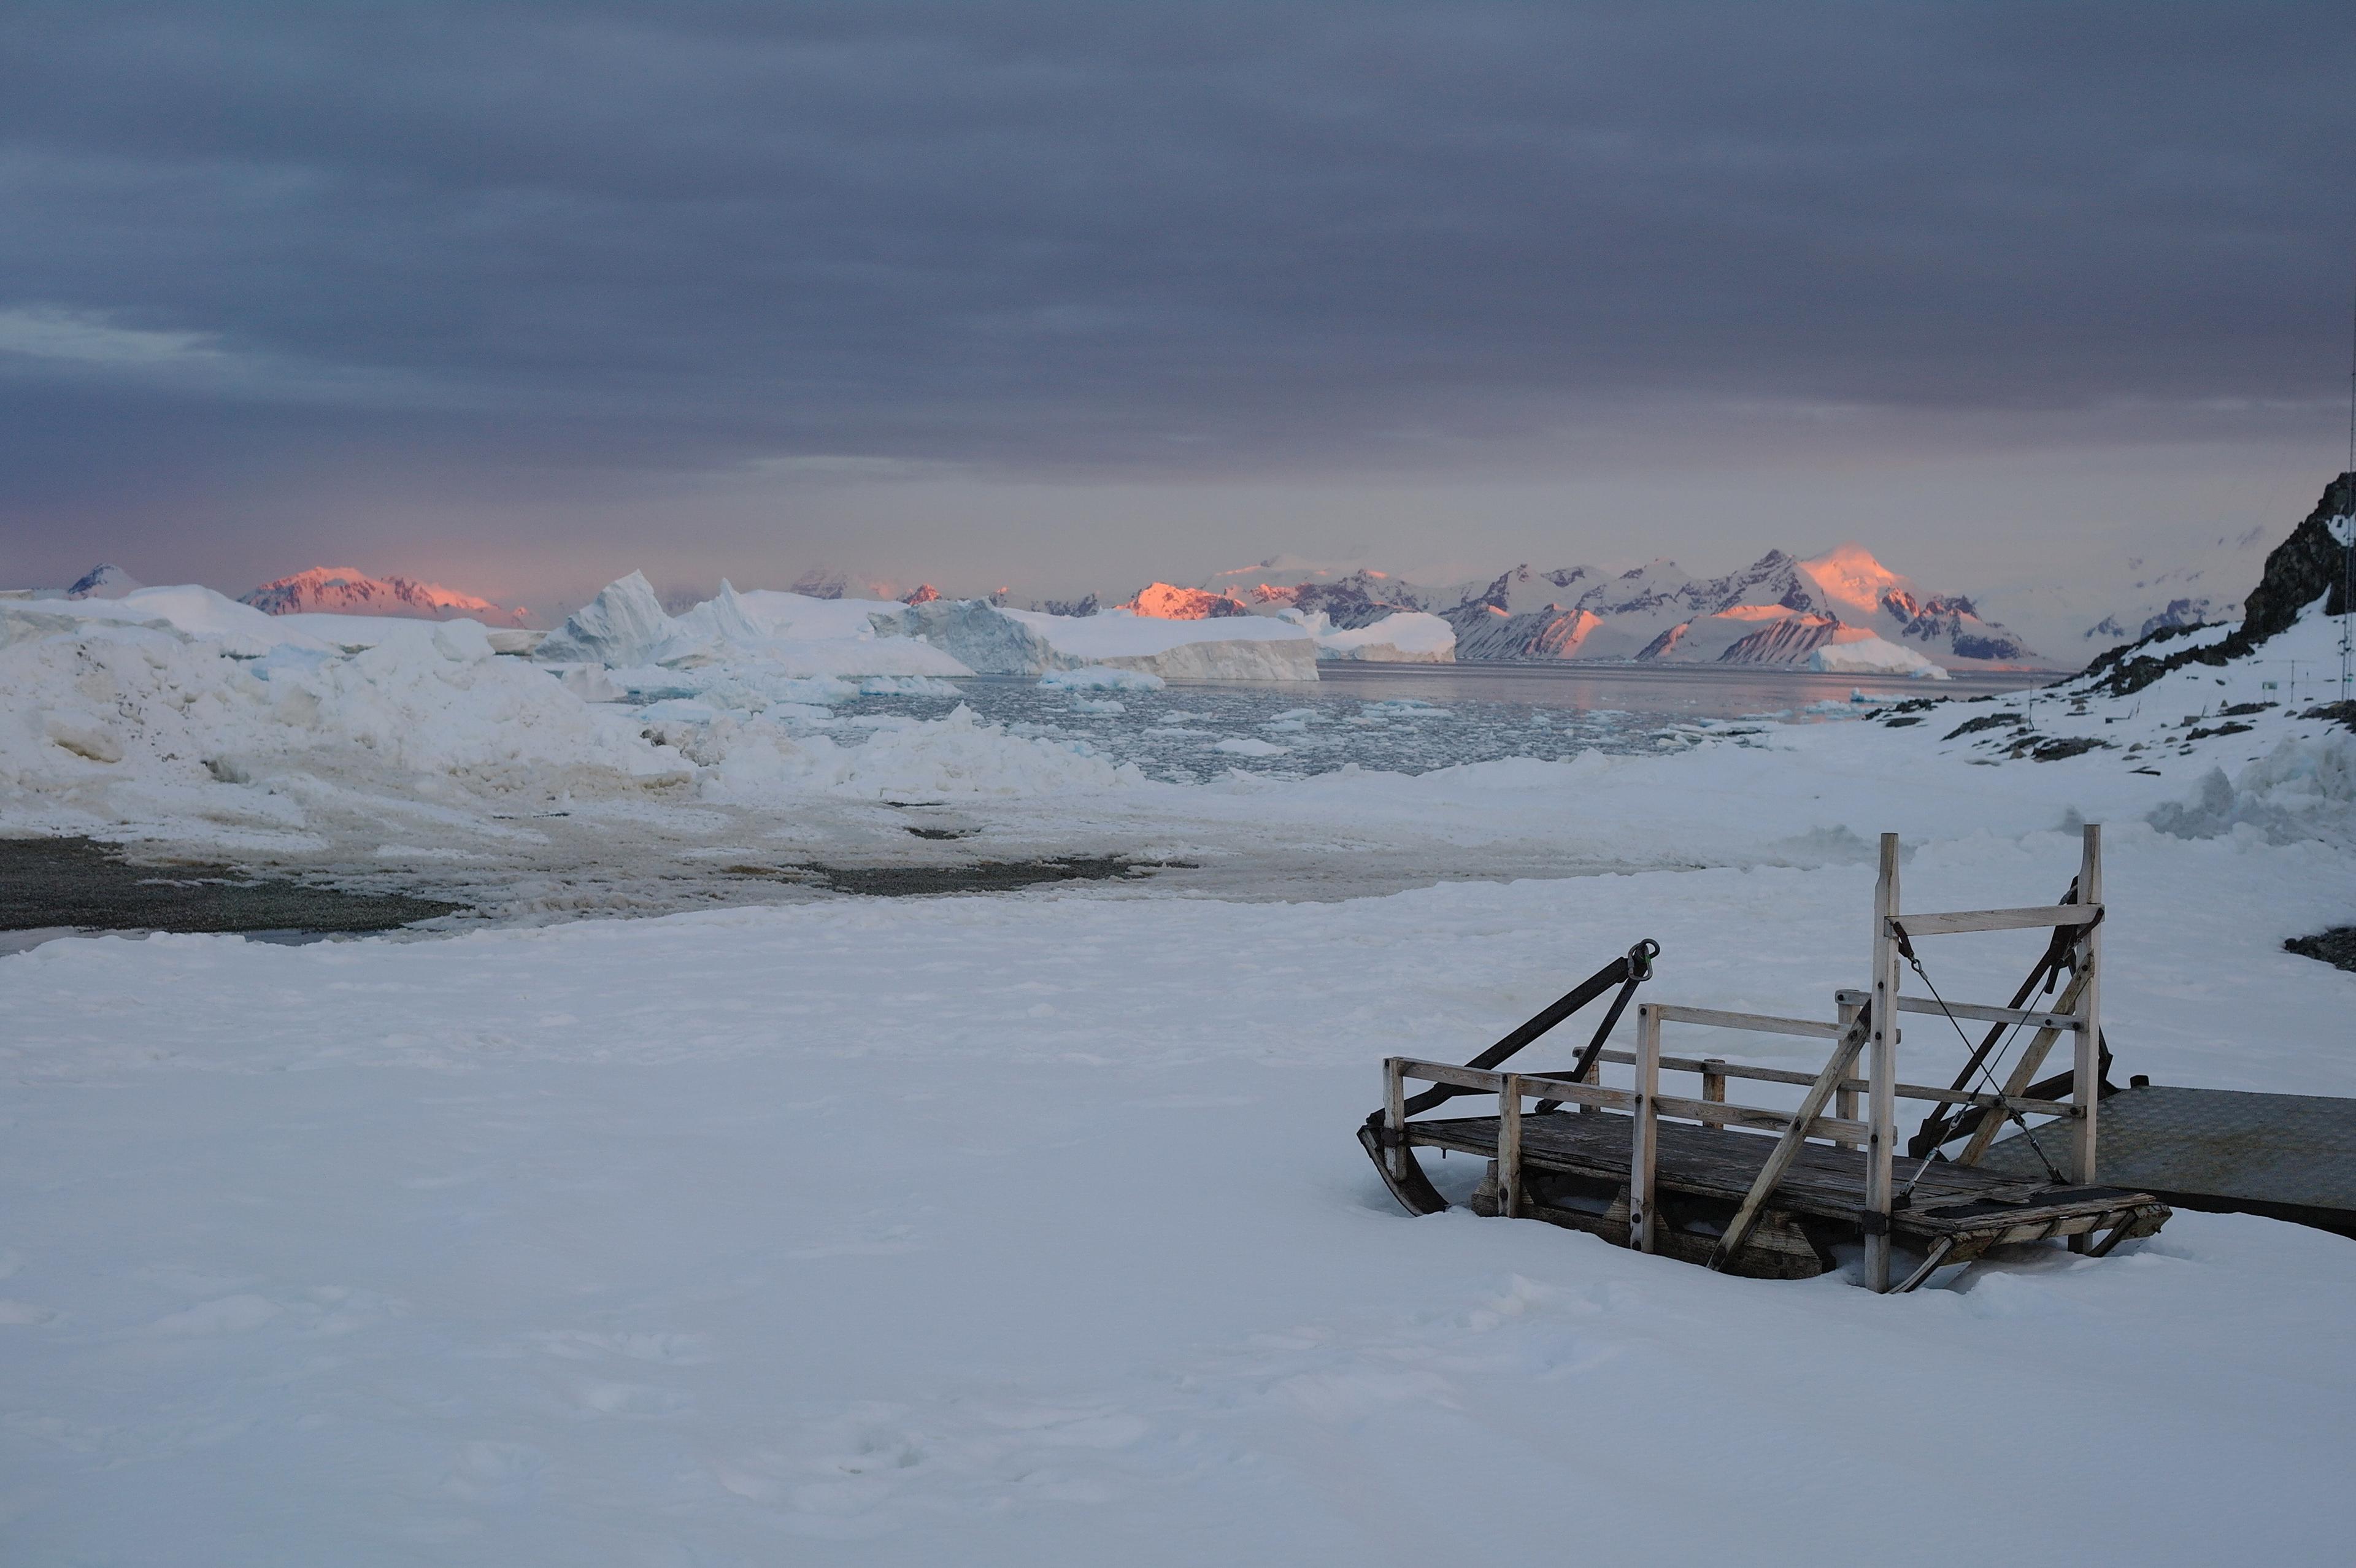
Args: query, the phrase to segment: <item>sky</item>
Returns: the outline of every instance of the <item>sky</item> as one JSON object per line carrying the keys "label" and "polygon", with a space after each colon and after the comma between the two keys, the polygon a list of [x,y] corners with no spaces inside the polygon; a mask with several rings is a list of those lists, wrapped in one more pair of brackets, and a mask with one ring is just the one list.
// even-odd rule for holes
{"label": "sky", "polygon": [[2326,5],[9,5],[0,30],[0,581],[60,583],[103,559],[150,582],[200,581],[231,592],[315,563],[422,576],[511,602],[560,605],[636,567],[662,585],[781,586],[814,565],[966,592],[1063,593],[1193,579],[1281,553],[1432,577],[1671,556],[1698,573],[1853,538],[1941,592],[2044,574],[2094,574],[2304,514],[2347,456],[2356,225],[2356,27]]}

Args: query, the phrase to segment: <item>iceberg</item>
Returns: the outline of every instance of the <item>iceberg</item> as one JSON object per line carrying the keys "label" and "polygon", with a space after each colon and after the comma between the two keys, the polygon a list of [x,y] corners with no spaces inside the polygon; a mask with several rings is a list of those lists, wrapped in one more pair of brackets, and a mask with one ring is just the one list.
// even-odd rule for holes
{"label": "iceberg", "polygon": [[1366,625],[1334,629],[1324,613],[1287,609],[1279,617],[1301,625],[1313,637],[1320,659],[1402,663],[1455,663],[1456,628],[1440,615],[1425,612],[1396,612]]}
{"label": "iceberg", "polygon": [[1949,671],[1918,653],[1869,634],[1847,640],[1835,640],[1817,645],[1810,656],[1809,668],[1821,673],[1898,675],[1920,679],[1950,680]]}
{"label": "iceberg", "polygon": [[681,651],[681,629],[664,610],[651,585],[642,573],[635,571],[604,589],[547,637],[535,652],[541,660],[624,667],[656,665]]}
{"label": "iceberg", "polygon": [[1315,639],[1297,624],[1261,617],[1223,616],[1198,620],[1166,620],[1113,608],[1084,618],[1009,609],[980,600],[942,601],[902,607],[896,623],[926,638],[982,674],[1033,675],[1092,666],[1141,671],[1164,679],[1272,681],[1316,680]]}
{"label": "iceberg", "polygon": [[677,670],[710,666],[743,667],[784,679],[877,677],[926,678],[969,677],[975,669],[940,648],[908,634],[900,618],[907,607],[890,602],[819,599],[797,593],[764,591],[740,592],[723,579],[718,594],[675,618],[668,614],[644,575],[636,571],[608,586],[539,645],[533,656],[544,663],[584,665],[625,671]]}

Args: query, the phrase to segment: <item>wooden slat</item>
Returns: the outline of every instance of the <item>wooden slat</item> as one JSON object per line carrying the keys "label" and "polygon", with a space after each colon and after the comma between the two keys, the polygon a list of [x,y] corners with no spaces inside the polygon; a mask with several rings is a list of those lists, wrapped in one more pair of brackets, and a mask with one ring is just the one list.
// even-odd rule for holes
{"label": "wooden slat", "polygon": [[[1815,1083],[1816,1075],[1791,1070],[1762,1068],[1730,1062],[1713,1067],[1710,1060],[1663,1056],[1659,1063],[1663,1071],[1708,1074],[1714,1072],[1727,1078],[1807,1086]],[[1983,1092],[1956,1090],[1901,1083],[1892,1090],[1896,1097],[1994,1107],[1998,1097]],[[2066,1115],[2072,1113],[2068,1104],[2013,1097],[2010,1104],[2024,1115]],[[1837,1091],[1852,1097],[1869,1089],[1866,1079],[1850,1077],[1836,1086]],[[1634,1060],[1633,1052],[1606,1051],[1600,1060],[1625,1065]],[[1853,1118],[1855,1108],[1852,1104],[1846,1115]],[[1558,1078],[1549,1078],[1548,1082],[1566,1082]]]}
{"label": "wooden slat", "polygon": [[[2077,1029],[2079,1020],[2066,1013],[1957,1002],[1941,1003],[1931,998],[1901,996],[1898,1003],[1901,1012],[1939,1016],[1946,1015],[1978,1021],[2012,1024],[2030,1028]],[[1853,998],[1861,1003],[1867,993],[1845,989],[1836,995],[1844,1007]],[[1911,919],[1901,921],[1912,930]]]}
{"label": "wooden slat", "polygon": [[1974,1091],[1961,1091],[1901,1083],[1893,1089],[1897,1097],[1972,1105],[1999,1111],[2006,1106],[2023,1115],[2073,1116],[2076,1111],[2071,1104],[2015,1096],[2006,1096]]}
{"label": "wooden slat", "polygon": [[1654,1009],[1659,1021],[1681,1023],[1807,1038],[1836,1039],[1841,1032],[1839,1025],[1812,1020],[1667,1004],[1655,1004]]}
{"label": "wooden slat", "polygon": [[1633,1092],[1580,1081],[1526,1074],[1516,1075],[1523,1086],[1523,1093],[1528,1096],[1605,1109],[1629,1109],[1634,1097]]}
{"label": "wooden slat", "polygon": [[[1796,1114],[1664,1095],[1655,1098],[1658,1115],[1715,1125],[1737,1125],[1781,1134],[1794,1122]],[[1862,1139],[1869,1130],[1864,1124],[1820,1115],[1809,1124],[1803,1136],[1834,1139]]]}
{"label": "wooden slat", "polygon": [[[1786,1070],[1759,1067],[1730,1062],[1722,1070],[1725,1076],[1760,1082],[1784,1083],[1804,1085],[1814,1082],[1815,1074]],[[1706,1060],[1664,1055],[1659,1061],[1664,1072],[1702,1072],[1708,1071]],[[1631,1051],[1608,1050],[1600,1053],[1600,1061],[1622,1065],[1633,1063],[1634,1056]]]}
{"label": "wooden slat", "polygon": [[2078,904],[1898,915],[1894,916],[1911,937],[1954,933],[2088,924],[2099,917],[2100,902],[2092,899]]}
{"label": "wooden slat", "polygon": [[1406,1059],[1391,1059],[1397,1061],[1404,1078],[1494,1093],[1501,1092],[1503,1084],[1502,1076],[1497,1072],[1468,1068],[1454,1064]]}

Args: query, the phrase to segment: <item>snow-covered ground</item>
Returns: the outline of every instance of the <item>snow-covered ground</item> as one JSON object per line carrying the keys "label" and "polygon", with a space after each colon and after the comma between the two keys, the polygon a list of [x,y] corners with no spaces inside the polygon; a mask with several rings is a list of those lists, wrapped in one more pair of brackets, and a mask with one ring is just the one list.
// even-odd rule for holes
{"label": "snow-covered ground", "polygon": [[[1875,832],[1905,836],[1909,902],[1945,908],[2050,900],[2074,870],[2078,821],[2109,824],[2106,1027],[2119,1069],[2171,1083],[2356,1095],[2355,976],[2280,951],[2281,939],[2356,918],[2356,737],[2259,669],[2185,669],[2138,694],[1837,706],[1875,720],[1599,729],[1550,721],[1542,748],[1448,766],[1302,765],[1312,737],[1380,704],[1194,726],[1218,771],[1165,777],[1101,744],[975,715],[865,712],[856,681],[721,662],[646,667],[678,689],[596,703],[451,623],[354,645],[305,626],[274,643],[224,610],[215,635],[70,620],[43,603],[1,607],[0,825],[339,855],[508,885],[602,853],[617,887],[742,859],[835,856],[889,840],[971,857],[1063,848],[1197,862],[1149,882],[981,898],[848,899],[289,947],[212,936],[59,941],[0,960],[0,1049],[13,1086],[0,1152],[0,1537],[10,1563],[1314,1563],[1581,1554],[1609,1563],[1794,1562],[1879,1549],[1933,1563],[2095,1562],[2339,1561],[2356,1424],[2356,1246],[2262,1219],[2190,1214],[2106,1261],[2028,1251],[1907,1297],[1726,1278],[1529,1223],[1398,1214],[1352,1140],[1387,1053],[1466,1057],[1640,935],[1663,944],[1656,999],[1820,1016],[1864,968]],[[1093,724],[1199,700],[1128,671],[1024,688]],[[1999,992],[2037,944],[2018,933],[1956,940],[1925,955],[1948,996]],[[1710,1037],[1729,1058],[1814,1067],[1810,1042]],[[1901,1059],[1925,1077],[1954,1070],[1962,1047],[1913,1026]],[[1399,709],[1359,731],[1464,723]]]}
{"label": "snow-covered ground", "polygon": [[[2260,1219],[2180,1214],[2158,1239],[2105,1262],[2026,1255],[1912,1297],[1725,1278],[1532,1224],[1397,1213],[1350,1138],[1386,1052],[1470,1053],[1637,933],[1662,940],[1661,997],[1815,1012],[1858,970],[1870,870],[1845,865],[1447,886],[1329,906],[1055,896],[833,904],[296,949],[192,936],[60,943],[0,963],[10,1096],[0,1428],[12,1563],[1343,1563],[1468,1553],[1517,1563],[1551,1539],[1607,1562],[1817,1561],[1830,1534],[1863,1530],[1930,1563],[1979,1561],[1980,1531],[1914,1531],[1927,1498],[2040,1499],[2005,1524],[2005,1555],[2020,1562],[2335,1561],[2355,1412],[2356,1247]],[[2347,863],[2238,839],[2187,844],[2136,828],[2114,838],[2111,1029],[2125,1066],[2169,1081],[2356,1093],[2343,1032],[2351,977],[2276,950],[2277,932],[2345,912]],[[1965,904],[2050,893],[2073,852],[2065,834],[1925,845],[1909,883],[1927,902]],[[1958,987],[1999,974],[1994,956],[1947,965]],[[1908,1059],[1948,1064],[1934,1035]]]}

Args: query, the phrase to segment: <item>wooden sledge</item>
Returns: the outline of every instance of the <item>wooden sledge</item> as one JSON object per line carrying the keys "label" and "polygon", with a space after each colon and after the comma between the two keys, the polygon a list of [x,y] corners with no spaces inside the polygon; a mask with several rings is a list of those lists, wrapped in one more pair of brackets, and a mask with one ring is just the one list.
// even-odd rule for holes
{"label": "wooden sledge", "polygon": [[[2097,1185],[2093,1179],[2101,1076],[2099,989],[2101,902],[2100,828],[2086,828],[2080,878],[2061,905],[1908,915],[1900,910],[1897,837],[1882,837],[1870,989],[1839,997],[1839,1020],[1828,1022],[1660,1004],[1640,1005],[1635,1051],[1604,1051],[1603,1040],[1640,980],[1633,954],[1464,1066],[1394,1057],[1384,1063],[1385,1106],[1360,1129],[1360,1140],[1398,1200],[1417,1214],[1448,1207],[1418,1163],[1417,1147],[1460,1152],[1488,1162],[1490,1175],[1468,1204],[1478,1212],[1539,1219],[1740,1275],[1801,1278],[1832,1268],[1836,1246],[1862,1243],[1869,1285],[1879,1291],[1915,1289],[1942,1266],[1969,1263],[1993,1247],[2059,1237],[2094,1256],[2160,1229],[2171,1211],[2150,1192]],[[1931,1011],[2076,1041],[2067,1100],[2028,1092],[2036,1063],[2026,1056],[2011,1084],[1982,1090],[1908,1084],[1896,1080],[1897,1015]],[[2008,1007],[1902,997],[1899,980],[1918,936],[2040,927],[2055,932],[2045,956]],[[1938,1157],[1935,1144],[1912,1158],[1897,1157],[1896,1101],[1933,1102],[1925,1134],[1952,1131],[1960,1115],[1976,1112],[1988,1129],[2042,1116],[2032,1147],[2055,1151],[2033,1175],[1986,1169]],[[1662,1054],[1662,1029],[1671,1024],[1827,1040],[1830,1055],[1815,1074]],[[1506,1072],[1502,1062],[1605,989],[1620,977],[1620,999],[1577,1062],[1561,1073]],[[1804,1086],[1796,1111],[1729,1103],[1730,1082]],[[1494,1116],[1414,1120],[1445,1099],[1469,1094],[1495,1097]],[[2072,976],[2062,1006],[2047,1010],[2021,1005],[2065,970]],[[1697,1098],[1662,1094],[1663,1072],[1697,1076]],[[1908,1274],[1892,1282],[1894,1246],[1921,1254]],[[1600,1082],[1606,1062],[1632,1069],[1626,1088]],[[1965,1070],[1984,1074],[1993,1032]],[[1409,1082],[1435,1086],[1410,1097]]]}

